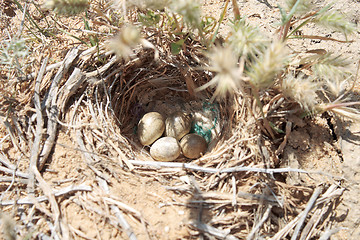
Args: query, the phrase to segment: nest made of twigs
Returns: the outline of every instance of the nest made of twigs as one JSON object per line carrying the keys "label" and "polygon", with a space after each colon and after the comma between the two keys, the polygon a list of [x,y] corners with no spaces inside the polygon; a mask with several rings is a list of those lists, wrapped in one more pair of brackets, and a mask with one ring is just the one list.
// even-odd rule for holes
{"label": "nest made of twigs", "polygon": [[[114,205],[114,199],[110,196],[98,201],[103,196],[108,196],[112,186],[121,175],[132,176],[146,176],[162,183],[177,194],[187,196],[187,201],[184,206],[195,210],[189,218],[187,238],[196,238],[201,234],[222,239],[252,239],[262,236],[273,239],[283,239],[296,226],[293,236],[298,235],[302,225],[306,224],[302,236],[317,236],[325,224],[327,217],[320,219],[321,213],[332,210],[331,202],[342,194],[342,190],[333,185],[319,198],[322,188],[317,188],[314,192],[311,186],[294,186],[284,183],[282,174],[295,170],[274,169],[275,165],[274,157],[271,153],[271,146],[264,144],[251,109],[253,105],[251,99],[238,95],[216,103],[218,114],[218,134],[210,140],[212,145],[205,155],[194,161],[183,159],[171,163],[155,162],[149,155],[147,149],[141,146],[136,137],[136,124],[144,112],[148,111],[158,103],[183,107],[203,108],[212,96],[212,89],[198,93],[193,90],[210,80],[211,74],[199,68],[202,48],[200,44],[188,44],[180,55],[171,56],[168,42],[159,34],[153,36],[153,42],[162,41],[159,59],[154,59],[154,50],[138,49],[135,58],[129,61],[120,60],[104,48],[93,48],[83,51],[77,48],[71,49],[61,63],[51,67],[58,68],[57,72],[45,71],[46,61],[42,61],[42,67],[38,74],[29,75],[29,79],[37,79],[34,83],[34,93],[41,93],[26,103],[30,110],[20,119],[4,120],[14,146],[25,153],[35,148],[29,155],[24,155],[31,164],[23,163],[18,171],[13,164],[16,160],[6,153],[9,160],[1,162],[9,169],[8,173],[22,179],[15,182],[24,193],[24,179],[29,179],[29,186],[38,201],[47,201],[42,198],[41,193],[47,194],[52,211],[59,212],[55,197],[76,192],[90,192],[86,195],[79,194],[73,197],[82,208],[104,217],[102,213],[110,213],[108,225],[120,227],[130,237],[135,233],[121,216],[121,211],[126,212],[146,225],[141,215],[136,210],[120,204]],[[51,159],[51,150],[56,144],[58,131],[60,127],[66,130],[75,145],[74,148],[80,151],[86,164],[93,173],[92,178],[94,188],[82,185],[56,191],[45,184],[38,171],[44,170]],[[60,227],[48,230],[66,238],[65,233],[60,231]],[[31,204],[32,202],[22,198],[19,204]],[[9,200],[1,203],[5,206],[17,203]],[[54,214],[52,221],[57,225],[58,215]],[[38,168],[25,175],[27,166],[32,169]],[[61,229],[66,228],[66,224],[62,222]],[[41,101],[45,111],[41,111]],[[107,204],[100,204],[103,199]],[[310,220],[304,218],[309,214]],[[11,195],[3,197],[15,197]]]}

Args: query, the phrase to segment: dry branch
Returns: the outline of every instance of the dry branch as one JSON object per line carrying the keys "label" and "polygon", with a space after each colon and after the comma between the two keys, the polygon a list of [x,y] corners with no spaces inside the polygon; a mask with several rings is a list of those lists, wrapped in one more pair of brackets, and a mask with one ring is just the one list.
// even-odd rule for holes
{"label": "dry branch", "polygon": [[73,233],[74,235],[74,233],[82,238],[86,239],[87,240],[96,240],[95,238],[91,238],[89,237],[81,231],[75,228],[69,224],[69,226],[68,224],[69,228]]}
{"label": "dry branch", "polygon": [[91,152],[87,149],[83,140],[82,137],[83,136],[81,131],[80,130],[76,130],[76,138],[78,145],[80,148],[82,152],[87,164],[92,171],[98,176],[105,180],[108,180],[108,177],[94,167],[93,166],[96,161],[93,158]]}
{"label": "dry branch", "polygon": [[[309,240],[317,227],[319,223],[326,211],[330,208],[325,206],[321,208],[318,207],[314,212],[310,219],[308,221],[306,225],[303,229],[300,236],[299,240]],[[327,204],[330,205],[332,204]]]}
{"label": "dry branch", "polygon": [[142,217],[140,212],[133,208],[123,203],[113,199],[109,197],[103,197],[104,200],[109,203],[114,204],[122,210],[126,212],[130,213],[136,217],[139,221],[142,221]]}
{"label": "dry branch", "polygon": [[270,174],[279,173],[295,172],[309,174],[310,172],[301,169],[287,168],[279,168],[271,169],[251,167],[235,167],[219,169],[207,167],[202,167],[194,164],[188,163],[165,162],[146,161],[132,160],[128,160],[131,164],[138,166],[143,166],[159,168],[165,167],[172,168],[178,168],[195,171],[209,173],[225,173],[248,172],[253,172]]}
{"label": "dry branch", "polygon": [[59,109],[61,113],[63,113],[65,109],[64,109],[70,97],[74,95],[84,81],[85,79],[84,75],[79,68],[75,68],[69,78],[59,91],[59,95],[57,101],[57,106],[59,106]]}
{"label": "dry branch", "polygon": [[[7,117],[3,117],[0,113],[0,123],[5,126],[6,130],[7,130],[10,137],[12,143],[15,148],[25,156],[28,157],[28,155],[27,151],[26,151],[20,147],[19,142],[19,141],[21,138],[21,137],[16,135],[16,133],[13,129],[10,123],[7,119]],[[19,135],[21,134],[19,133],[18,133]]]}
{"label": "dry branch", "polygon": [[[85,185],[81,185],[75,186],[77,185],[72,185],[56,191],[53,192],[53,194],[56,198],[57,197],[69,194],[80,191],[92,191],[92,188],[89,186]],[[21,205],[32,205],[34,204],[34,198],[33,198],[26,197],[21,199],[15,200],[6,200],[1,202],[0,205],[3,206],[7,206],[16,204]],[[35,200],[38,202],[43,202],[48,201],[48,197],[44,196],[39,196],[41,197],[36,197]]]}
{"label": "dry branch", "polygon": [[[318,200],[315,199],[319,196],[317,192],[321,190],[314,191],[312,197],[314,198],[309,200],[308,204],[306,209],[301,212],[292,220],[284,227],[275,234],[271,239],[272,240],[277,240],[284,239],[295,226],[300,223],[301,218],[305,218],[309,211],[307,210],[311,207],[309,206],[316,207],[322,204],[326,201],[331,201],[332,199],[339,198],[342,194],[344,190],[344,188],[337,189],[338,187],[337,185],[333,184],[327,190],[323,195],[323,196],[317,199]],[[314,204],[313,199],[317,200]]]}
{"label": "dry branch", "polygon": [[42,138],[43,124],[43,118],[41,109],[40,94],[40,89],[41,81],[43,78],[45,71],[46,66],[48,61],[48,57],[46,57],[43,61],[39,72],[35,82],[34,93],[34,104],[36,112],[36,121],[37,121],[34,141],[32,145],[31,150],[29,168],[29,174],[30,176],[28,186],[28,193],[32,195],[34,195],[35,189],[35,177],[34,173],[32,169],[37,167],[40,148],[40,143]]}
{"label": "dry branch", "polygon": [[22,179],[17,179],[13,177],[0,177],[0,182],[14,182],[12,181],[17,182],[23,184],[27,184],[28,182],[28,180]]}
{"label": "dry branch", "polygon": [[301,228],[306,218],[310,211],[313,207],[316,201],[322,190],[322,187],[317,187],[314,191],[311,197],[306,206],[305,210],[304,210],[302,215],[298,222],[293,234],[291,240],[296,240],[299,234]]}
{"label": "dry branch", "polygon": [[68,71],[72,64],[78,55],[78,48],[74,48],[68,52],[64,60],[62,65],[55,76],[49,89],[47,95],[43,101],[43,104],[46,109],[48,119],[47,126],[47,133],[48,137],[45,142],[42,150],[40,156],[39,162],[38,164],[40,172],[44,166],[51,151],[54,145],[57,131],[57,120],[60,113],[57,105],[57,101],[59,85],[60,81]]}
{"label": "dry branch", "polygon": [[253,228],[249,234],[246,239],[249,240],[253,239],[255,235],[259,230],[268,218],[270,214],[272,207],[273,206],[269,205],[266,210],[261,219]]}
{"label": "dry branch", "polygon": [[227,231],[224,231],[211,226],[210,225],[199,222],[194,222],[189,224],[199,231],[203,233],[205,233],[220,239],[227,240],[237,240],[239,239],[232,235]]}
{"label": "dry branch", "polygon": [[16,167],[15,165],[11,163],[3,153],[1,153],[0,156],[0,162],[6,167],[10,169],[15,169]]}
{"label": "dry branch", "polygon": [[98,75],[100,75],[110,68],[113,64],[117,62],[118,60],[116,56],[113,56],[110,60],[109,62],[108,62],[103,66],[101,68],[91,72],[85,73],[86,78],[90,78],[94,77]]}
{"label": "dry branch", "polygon": [[5,167],[0,166],[0,172],[1,172],[12,175],[13,174],[18,177],[20,177],[28,179],[30,176],[29,174],[25,173],[22,172],[17,170],[11,169],[9,169]]}
{"label": "dry branch", "polygon": [[110,207],[113,212],[117,218],[120,225],[124,230],[128,236],[130,240],[137,240],[136,236],[133,231],[130,225],[128,224],[120,210],[115,205],[111,205]]}
{"label": "dry branch", "polygon": [[[61,64],[62,66],[64,61],[60,61],[60,62],[52,64],[46,67],[45,72],[46,73],[61,66]],[[34,73],[29,74],[24,78],[27,80],[31,80],[35,78],[36,76],[36,72],[32,72]],[[21,78],[20,80],[22,80]]]}

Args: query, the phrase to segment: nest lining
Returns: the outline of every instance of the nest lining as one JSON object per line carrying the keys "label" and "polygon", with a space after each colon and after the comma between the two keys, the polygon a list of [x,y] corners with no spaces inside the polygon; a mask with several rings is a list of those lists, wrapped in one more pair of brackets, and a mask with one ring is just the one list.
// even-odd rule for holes
{"label": "nest lining", "polygon": [[[106,83],[110,98],[113,113],[117,121],[122,134],[131,140],[129,141],[137,146],[131,147],[131,151],[138,151],[141,147],[136,134],[137,123],[145,113],[153,111],[158,112],[165,118],[177,111],[180,111],[192,114],[193,118],[193,125],[191,131],[203,136],[209,145],[207,153],[211,152],[223,135],[223,120],[229,117],[228,109],[221,108],[218,102],[209,102],[211,95],[211,91],[205,91],[195,95],[189,93],[185,78],[180,69],[174,67],[174,65],[161,60],[155,61],[151,52],[144,51],[142,56],[135,61],[133,65],[129,65],[125,71],[123,70],[118,74],[113,74],[114,69],[118,69],[118,65],[113,66],[108,72],[112,72],[113,76],[108,78]],[[196,84],[200,86],[210,77],[204,71],[194,70],[188,74],[196,77]]]}

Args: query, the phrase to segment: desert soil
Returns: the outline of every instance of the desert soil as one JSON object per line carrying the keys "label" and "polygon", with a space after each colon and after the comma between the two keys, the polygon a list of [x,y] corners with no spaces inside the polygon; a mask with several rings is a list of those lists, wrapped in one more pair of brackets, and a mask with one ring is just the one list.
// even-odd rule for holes
{"label": "desert soil", "polygon": [[[323,116],[305,122],[294,128],[281,160],[281,165],[312,171],[320,171],[342,178],[347,189],[335,215],[339,220],[337,227],[343,227],[332,239],[360,239],[360,210],[359,206],[360,192],[360,124],[351,122],[331,116]],[[187,223],[194,219],[197,214],[195,210],[184,206],[189,199],[181,194],[169,190],[167,186],[172,186],[171,177],[163,176],[156,180],[147,172],[134,174],[119,170],[114,170],[109,181],[111,185],[109,195],[139,212],[139,219],[135,219],[132,214],[124,216],[139,239],[147,239],[150,235],[150,239],[180,239],[188,234]],[[76,197],[76,201],[72,201],[72,197],[62,199],[60,207],[76,239],[121,239],[126,238],[125,233],[109,226],[106,213],[101,206],[109,204],[105,196],[99,196],[102,191],[97,189],[93,174],[84,161],[81,151],[75,148],[76,144],[65,128],[59,131],[56,145],[46,170],[43,174],[44,179],[50,183],[52,187],[64,187],[70,184],[86,184],[93,187],[93,191],[89,193],[84,193],[80,198]],[[241,14],[247,16],[250,24],[258,25],[266,33],[270,36],[276,34],[276,26],[279,16],[279,11],[276,7],[279,1],[275,0],[246,0],[238,2]],[[309,50],[322,48],[334,52],[341,52],[353,62],[353,72],[360,55],[360,31],[349,37],[354,42],[342,44],[333,42],[305,40],[293,40],[289,45],[295,49],[305,49]],[[360,17],[360,2],[355,0],[343,0],[334,5],[349,16],[350,21],[358,24]],[[204,0],[204,12],[218,18],[224,5],[224,1]],[[292,174],[288,176],[287,181],[294,183],[315,182],[321,183],[328,180],[321,176],[315,175],[308,176]],[[321,34],[325,32],[315,27],[310,27],[302,30],[308,35]],[[330,31],[330,37],[341,38],[341,35]],[[232,18],[231,7],[228,12],[227,18]],[[314,0],[316,4],[330,1]],[[16,152],[3,146],[3,150]],[[95,208],[99,208],[96,216],[93,212]],[[228,31],[224,26],[222,33]],[[42,225],[46,226],[46,221],[42,221]],[[41,224],[35,228],[41,229]],[[146,229],[143,224],[148,224]]]}

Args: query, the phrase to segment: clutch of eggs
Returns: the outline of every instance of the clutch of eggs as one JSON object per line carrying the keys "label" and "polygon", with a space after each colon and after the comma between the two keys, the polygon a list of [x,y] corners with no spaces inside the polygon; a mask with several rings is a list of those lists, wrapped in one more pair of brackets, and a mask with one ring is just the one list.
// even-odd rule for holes
{"label": "clutch of eggs", "polygon": [[[149,112],[142,117],[138,124],[138,136],[142,145],[152,145],[150,149],[150,154],[155,160],[162,161],[172,161],[179,157],[182,150],[184,157],[192,159],[198,158],[206,152],[207,144],[204,138],[196,134],[189,134],[192,123],[191,115],[181,112],[176,112],[172,114],[165,120],[161,114],[157,112]],[[164,133],[165,137],[162,137]]]}

